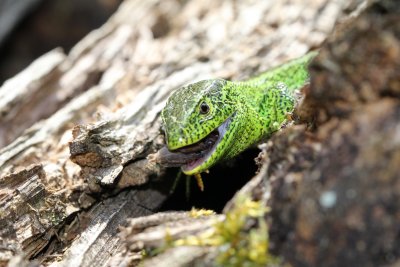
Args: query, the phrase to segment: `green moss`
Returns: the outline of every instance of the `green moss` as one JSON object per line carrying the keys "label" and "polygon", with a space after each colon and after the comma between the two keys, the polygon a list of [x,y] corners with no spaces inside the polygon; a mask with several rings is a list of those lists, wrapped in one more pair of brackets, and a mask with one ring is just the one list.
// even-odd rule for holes
{"label": "green moss", "polygon": [[242,196],[237,198],[234,208],[227,213],[224,221],[217,221],[212,229],[197,236],[190,236],[183,239],[177,240],[173,243],[173,246],[195,245],[200,246],[217,246],[219,247],[216,265],[222,266],[264,266],[268,264],[278,263],[277,259],[268,253],[268,231],[264,216],[267,211],[263,203],[254,201],[247,197]]}

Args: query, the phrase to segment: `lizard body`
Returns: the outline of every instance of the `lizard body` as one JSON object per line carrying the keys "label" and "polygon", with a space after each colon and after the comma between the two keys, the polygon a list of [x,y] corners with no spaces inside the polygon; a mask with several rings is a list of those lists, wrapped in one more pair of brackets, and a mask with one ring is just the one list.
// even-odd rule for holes
{"label": "lizard body", "polygon": [[308,64],[315,56],[317,52],[310,52],[304,56],[274,68],[254,78],[244,81],[236,82],[219,79],[206,80],[190,84],[175,91],[169,98],[166,105],[161,114],[165,131],[167,146],[160,151],[158,162],[167,166],[180,166],[183,172],[188,175],[194,175],[206,171],[218,162],[222,160],[231,158],[278,130],[285,121],[288,113],[293,111],[295,103],[295,91],[302,88],[309,81]]}

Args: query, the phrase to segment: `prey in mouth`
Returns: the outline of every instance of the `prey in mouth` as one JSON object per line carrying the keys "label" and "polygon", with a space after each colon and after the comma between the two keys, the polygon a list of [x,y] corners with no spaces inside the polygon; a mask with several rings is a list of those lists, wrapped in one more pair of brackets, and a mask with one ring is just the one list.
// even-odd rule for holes
{"label": "prey in mouth", "polygon": [[231,119],[229,118],[204,138],[197,142],[193,144],[171,151],[165,146],[158,153],[157,158],[157,162],[167,167],[181,167],[183,172],[187,174],[195,174],[201,172],[201,166],[205,164],[211,157],[216,150],[218,146],[223,138],[230,123]]}

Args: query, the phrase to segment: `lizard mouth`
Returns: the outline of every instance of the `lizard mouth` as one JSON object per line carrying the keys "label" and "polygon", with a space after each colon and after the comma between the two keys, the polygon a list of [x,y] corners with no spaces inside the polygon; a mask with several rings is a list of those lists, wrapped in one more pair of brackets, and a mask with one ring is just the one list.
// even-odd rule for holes
{"label": "lizard mouth", "polygon": [[179,148],[170,152],[167,147],[163,147],[158,153],[157,158],[157,162],[164,166],[171,167],[181,167],[183,172],[189,172],[194,169],[201,165],[209,159],[214,152],[220,142],[224,136],[229,125],[231,121],[231,116],[226,120],[218,127],[205,137],[199,141],[193,144]]}

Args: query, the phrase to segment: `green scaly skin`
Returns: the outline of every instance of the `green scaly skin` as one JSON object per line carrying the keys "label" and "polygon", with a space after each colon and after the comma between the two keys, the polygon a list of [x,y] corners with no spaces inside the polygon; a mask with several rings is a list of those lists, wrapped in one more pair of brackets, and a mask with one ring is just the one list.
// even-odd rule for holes
{"label": "green scaly skin", "polygon": [[[308,64],[315,56],[317,52],[310,52],[304,56],[274,68],[254,78],[245,81],[235,82],[219,79],[206,80],[194,83],[176,90],[169,98],[165,107],[162,112],[162,118],[164,125],[168,150],[171,151],[197,143],[224,123],[226,130],[221,139],[205,158],[204,162],[193,168],[186,166],[182,166],[182,171],[189,176],[206,171],[219,161],[231,158],[277,131],[286,120],[288,114],[293,111],[295,103],[294,92],[308,83],[309,78],[308,69]],[[203,115],[200,111],[200,106],[204,102],[210,107],[208,113]]]}

